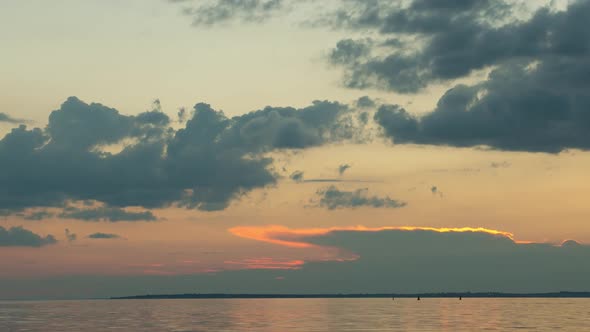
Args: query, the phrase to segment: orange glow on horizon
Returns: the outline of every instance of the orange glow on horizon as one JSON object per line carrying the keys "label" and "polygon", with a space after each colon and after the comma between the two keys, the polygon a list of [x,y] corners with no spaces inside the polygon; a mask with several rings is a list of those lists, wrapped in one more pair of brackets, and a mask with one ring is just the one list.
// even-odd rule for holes
{"label": "orange glow on horizon", "polygon": [[[429,231],[443,233],[455,232],[460,233],[470,232],[477,233],[484,233],[496,236],[502,236],[514,241],[514,235],[509,232],[483,228],[464,227],[460,228],[444,228],[426,227],[404,226],[368,227],[360,225],[357,226],[322,228],[292,229],[284,226],[273,225],[267,226],[247,226],[235,227],[228,230],[232,234],[237,236],[262,242],[270,243],[293,248],[312,248],[318,246],[302,240],[308,237],[320,236],[339,231],[376,232],[389,230],[408,231]],[[514,243],[521,243],[519,240]]]}

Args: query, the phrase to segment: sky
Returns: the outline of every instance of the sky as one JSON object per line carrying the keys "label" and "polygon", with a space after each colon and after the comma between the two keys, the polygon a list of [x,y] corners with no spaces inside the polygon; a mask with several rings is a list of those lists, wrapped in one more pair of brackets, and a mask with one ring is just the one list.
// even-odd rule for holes
{"label": "sky", "polygon": [[590,189],[590,89],[590,1],[358,0],[190,0],[64,1],[4,0],[0,17],[0,92],[0,299],[62,299],[193,292],[292,293],[496,291],[517,292],[590,291],[590,230],[586,197]]}

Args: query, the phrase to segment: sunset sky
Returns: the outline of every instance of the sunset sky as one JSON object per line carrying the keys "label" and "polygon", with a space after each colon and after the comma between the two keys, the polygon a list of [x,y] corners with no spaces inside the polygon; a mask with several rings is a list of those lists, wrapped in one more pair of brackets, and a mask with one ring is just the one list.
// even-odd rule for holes
{"label": "sunset sky", "polygon": [[155,293],[225,292],[266,293],[476,291],[535,292],[590,289],[590,173],[590,28],[590,1],[586,0],[327,0],[86,0],[5,0],[0,11],[0,138],[0,299],[67,298],[103,297]]}

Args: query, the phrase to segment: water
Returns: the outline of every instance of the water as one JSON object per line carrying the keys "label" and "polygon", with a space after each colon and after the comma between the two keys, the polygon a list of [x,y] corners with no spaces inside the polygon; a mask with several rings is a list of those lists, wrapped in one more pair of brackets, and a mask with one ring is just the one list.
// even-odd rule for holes
{"label": "water", "polygon": [[454,299],[397,299],[393,301],[389,299],[275,299],[257,300],[183,300],[111,301],[107,300],[79,301],[0,302],[0,332],[27,331],[59,332],[76,331],[92,332],[99,331],[250,331],[338,331],[528,331],[590,331],[590,299],[465,299],[461,301]]}

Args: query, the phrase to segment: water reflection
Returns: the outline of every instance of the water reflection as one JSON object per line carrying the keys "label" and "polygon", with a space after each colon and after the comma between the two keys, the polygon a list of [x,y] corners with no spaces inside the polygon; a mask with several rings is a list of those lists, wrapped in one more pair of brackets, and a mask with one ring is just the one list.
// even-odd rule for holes
{"label": "water reflection", "polygon": [[323,299],[284,299],[257,300],[210,300],[80,301],[0,302],[0,331],[83,331],[87,332],[104,331],[320,331],[471,331],[476,330],[503,331],[512,329],[542,331],[581,331],[590,329],[590,300],[582,299],[465,299],[461,301],[454,299],[423,299],[419,302],[414,299]]}

